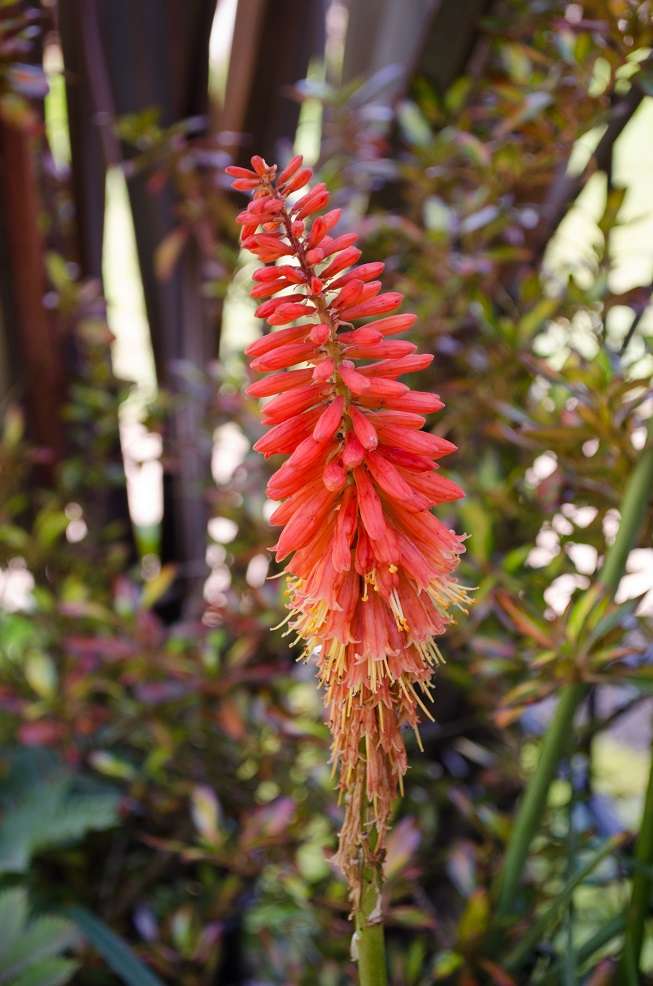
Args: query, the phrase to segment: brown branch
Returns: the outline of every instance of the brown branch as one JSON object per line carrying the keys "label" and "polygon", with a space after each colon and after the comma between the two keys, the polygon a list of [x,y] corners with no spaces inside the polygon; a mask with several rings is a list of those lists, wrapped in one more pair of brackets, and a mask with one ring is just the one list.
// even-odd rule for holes
{"label": "brown branch", "polygon": [[577,175],[567,174],[568,160],[561,164],[547,196],[540,210],[540,221],[533,238],[533,250],[535,258],[542,256],[549,242],[569,210],[587,182],[596,171],[610,171],[613,146],[643,101],[645,94],[634,79],[629,93],[622,99],[615,103],[609,112],[606,129],[589,161],[581,173]]}
{"label": "brown branch", "polygon": [[634,316],[630,326],[622,342],[619,353],[622,358],[625,354],[627,349],[649,306],[653,292],[653,281],[648,288],[645,300],[638,304],[634,312]]}
{"label": "brown branch", "polygon": [[43,304],[46,287],[43,238],[41,230],[41,205],[36,164],[36,138],[27,130],[0,119],[0,206],[3,212],[3,235],[5,239],[11,304],[10,345],[16,347],[21,386],[25,393],[31,439],[52,451],[55,460],[62,455],[64,444],[62,420],[59,412],[65,389],[62,345],[55,328],[54,319]]}
{"label": "brown branch", "polygon": [[272,159],[277,156],[279,140],[292,144],[299,115],[299,104],[286,95],[289,87],[305,75],[312,57],[324,53],[326,0],[311,0],[298,4],[292,0],[251,0],[237,5],[224,105],[217,116],[220,130],[237,133],[238,160],[245,165],[254,146],[262,156]]}
{"label": "brown branch", "polygon": [[99,21],[97,7],[97,0],[86,0],[78,7],[81,27],[82,51],[85,61],[85,77],[89,87],[90,95],[104,156],[106,167],[119,165],[123,159],[119,141],[115,131],[116,115],[110,82],[99,32]]}

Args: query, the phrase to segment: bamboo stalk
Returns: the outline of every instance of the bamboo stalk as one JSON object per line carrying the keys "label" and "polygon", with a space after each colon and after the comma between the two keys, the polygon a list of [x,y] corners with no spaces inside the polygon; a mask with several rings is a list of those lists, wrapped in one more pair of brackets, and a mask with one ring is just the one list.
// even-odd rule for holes
{"label": "bamboo stalk", "polygon": [[[538,764],[530,779],[518,810],[497,884],[497,917],[504,918],[512,912],[514,900],[532,841],[538,829],[545,809],[549,788],[572,732],[574,716],[586,693],[587,687],[583,682],[572,682],[562,690],[556,711],[548,727],[543,740]],[[621,517],[619,529],[615,540],[608,550],[597,584],[589,589],[586,595],[587,606],[582,610],[586,616],[603,595],[613,596],[624,572],[627,558],[636,541],[653,489],[653,417],[648,423],[648,441],[628,482],[621,505]],[[650,822],[653,826],[653,804]]]}

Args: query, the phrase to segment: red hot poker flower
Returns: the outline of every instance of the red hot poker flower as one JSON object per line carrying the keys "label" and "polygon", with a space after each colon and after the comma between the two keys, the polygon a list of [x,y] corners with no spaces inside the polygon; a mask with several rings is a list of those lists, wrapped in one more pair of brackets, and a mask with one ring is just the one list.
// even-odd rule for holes
{"label": "red hot poker flower", "polygon": [[[407,764],[401,726],[416,728],[421,714],[429,715],[422,696],[429,698],[433,669],[442,659],[435,638],[443,633],[455,607],[464,608],[468,592],[453,580],[464,540],[432,515],[432,506],[462,497],[461,489],[438,472],[437,460],[455,450],[453,443],[423,430],[426,415],[444,406],[435,394],[410,391],[398,378],[429,365],[433,356],[417,354],[414,344],[394,337],[412,326],[415,315],[394,313],[404,298],[399,292],[382,292],[382,263],[361,263],[356,234],[332,235],[341,210],[316,215],[328,205],[329,193],[321,183],[305,191],[312,174],[297,155],[282,172],[255,155],[251,169],[227,168],[235,187],[254,195],[239,217],[242,245],[268,265],[255,272],[252,296],[261,301],[256,314],[279,328],[248,346],[252,370],[269,374],[248,387],[250,395],[271,398],[263,410],[263,421],[271,427],[254,447],[265,455],[289,456],[268,482],[268,496],[281,502],[270,521],[283,528],[275,548],[277,561],[287,560],[290,630],[304,646],[303,657],[316,659],[333,737],[333,760],[347,805],[338,859],[355,892],[358,854],[365,839],[357,797],[364,789],[377,832],[377,848],[382,847],[393,800],[401,790]],[[360,319],[372,319],[356,329],[352,323]]]}

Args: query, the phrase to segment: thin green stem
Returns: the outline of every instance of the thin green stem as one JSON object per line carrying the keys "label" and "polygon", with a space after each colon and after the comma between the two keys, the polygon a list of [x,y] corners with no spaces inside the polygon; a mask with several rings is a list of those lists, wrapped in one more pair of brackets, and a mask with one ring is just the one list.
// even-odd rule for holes
{"label": "thin green stem", "polygon": [[380,862],[365,865],[363,869],[363,880],[359,906],[355,913],[356,941],[356,949],[358,957],[359,979],[360,986],[387,986],[387,977],[384,932],[381,910],[382,871]]}
{"label": "thin green stem", "polygon": [[[576,955],[578,966],[580,967],[614,939],[623,932],[625,923],[623,915],[619,914],[612,918],[602,927],[597,930],[584,944],[579,947]],[[545,973],[540,986],[559,986],[563,965],[563,959],[558,959],[553,967]]]}
{"label": "thin green stem", "polygon": [[[497,917],[504,918],[514,910],[514,903],[523,870],[531,844],[543,817],[551,782],[555,776],[560,760],[573,733],[573,722],[576,711],[586,693],[587,687],[581,682],[572,682],[562,690],[556,711],[548,727],[543,740],[538,764],[528,783],[515,820],[497,885]],[[613,596],[624,572],[627,558],[636,541],[653,489],[653,417],[648,424],[648,442],[629,480],[621,505],[621,519],[617,536],[607,553],[597,584],[586,593],[587,606],[580,608],[585,619],[602,596]]]}
{"label": "thin green stem", "polygon": [[355,841],[355,861],[348,857],[352,864],[346,871],[354,904],[355,931],[352,943],[352,957],[358,962],[359,986],[387,986],[387,975],[382,907],[383,865],[384,852],[379,851],[377,830],[370,816],[370,806],[366,791],[365,741],[361,741],[361,756],[352,787],[341,838],[349,844]]}
{"label": "thin green stem", "polygon": [[[532,923],[512,950],[503,961],[505,968],[510,971],[517,969],[527,960],[533,949],[555,929],[564,917],[564,913],[573,899],[574,892],[594,871],[604,860],[614,853],[617,848],[623,844],[623,838],[619,836],[609,840],[597,850],[588,862],[569,878],[557,897],[552,902]],[[565,962],[560,962],[561,968]]]}
{"label": "thin green stem", "polygon": [[543,740],[538,763],[524,794],[518,810],[503,865],[497,898],[499,918],[511,912],[514,898],[531,842],[540,823],[550,784],[554,777],[560,760],[570,740],[574,714],[584,694],[584,687],[579,682],[566,687],[562,692],[552,719]]}
{"label": "thin green stem", "polygon": [[651,876],[651,868],[653,864],[653,749],[644,806],[634,856],[636,869],[633,876],[630,902],[626,917],[626,931],[624,941],[624,946],[619,968],[619,982],[627,983],[634,978],[635,982],[639,981],[639,966],[644,934],[644,925],[648,913],[653,880]]}
{"label": "thin green stem", "polygon": [[615,592],[623,574],[628,556],[635,543],[653,492],[653,418],[650,418],[648,428],[648,442],[631,477],[622,500],[620,526],[616,537],[608,552],[598,581],[611,593]]}
{"label": "thin green stem", "polygon": [[[574,764],[571,760],[568,764],[570,783],[570,795],[567,810],[567,853],[565,878],[567,882],[572,881],[574,877],[578,852],[575,818],[575,810],[577,803],[577,787]],[[578,980],[576,955],[574,935],[574,896],[573,891],[568,897],[564,909],[564,929],[566,944],[564,951],[563,980],[565,986],[576,986]]]}

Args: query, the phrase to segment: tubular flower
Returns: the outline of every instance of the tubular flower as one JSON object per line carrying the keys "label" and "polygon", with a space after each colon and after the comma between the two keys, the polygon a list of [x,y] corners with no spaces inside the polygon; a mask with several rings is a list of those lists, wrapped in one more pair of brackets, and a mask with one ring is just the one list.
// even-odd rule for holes
{"label": "tubular flower", "polygon": [[426,416],[444,406],[436,394],[412,391],[398,378],[428,366],[434,357],[417,353],[415,344],[396,337],[411,327],[417,316],[397,313],[404,296],[381,290],[382,263],[362,263],[356,234],[334,234],[341,210],[325,211],[330,195],[322,183],[307,189],[312,174],[297,155],[282,172],[255,155],[250,169],[230,167],[234,188],[253,193],[251,202],[239,216],[242,244],[266,265],[256,270],[251,294],[259,303],[256,313],[275,329],[246,348],[252,370],[264,375],[248,388],[249,395],[268,399],[261,417],[270,427],[254,447],[266,456],[288,456],[269,481],[267,495],[280,503],[270,522],[283,528],[274,548],[278,562],[286,561],[289,629],[303,646],[303,658],[316,660],[333,738],[332,757],[347,808],[337,858],[352,886],[366,833],[354,792],[366,791],[366,808],[377,829],[376,849],[382,848],[393,801],[401,789],[407,761],[401,726],[416,727],[430,697],[433,668],[443,660],[436,641],[452,618],[452,609],[467,605],[467,591],[453,580],[464,538],[445,527],[431,512],[432,506],[462,497],[460,487],[439,473],[438,460],[455,450],[453,443],[423,430]]}

